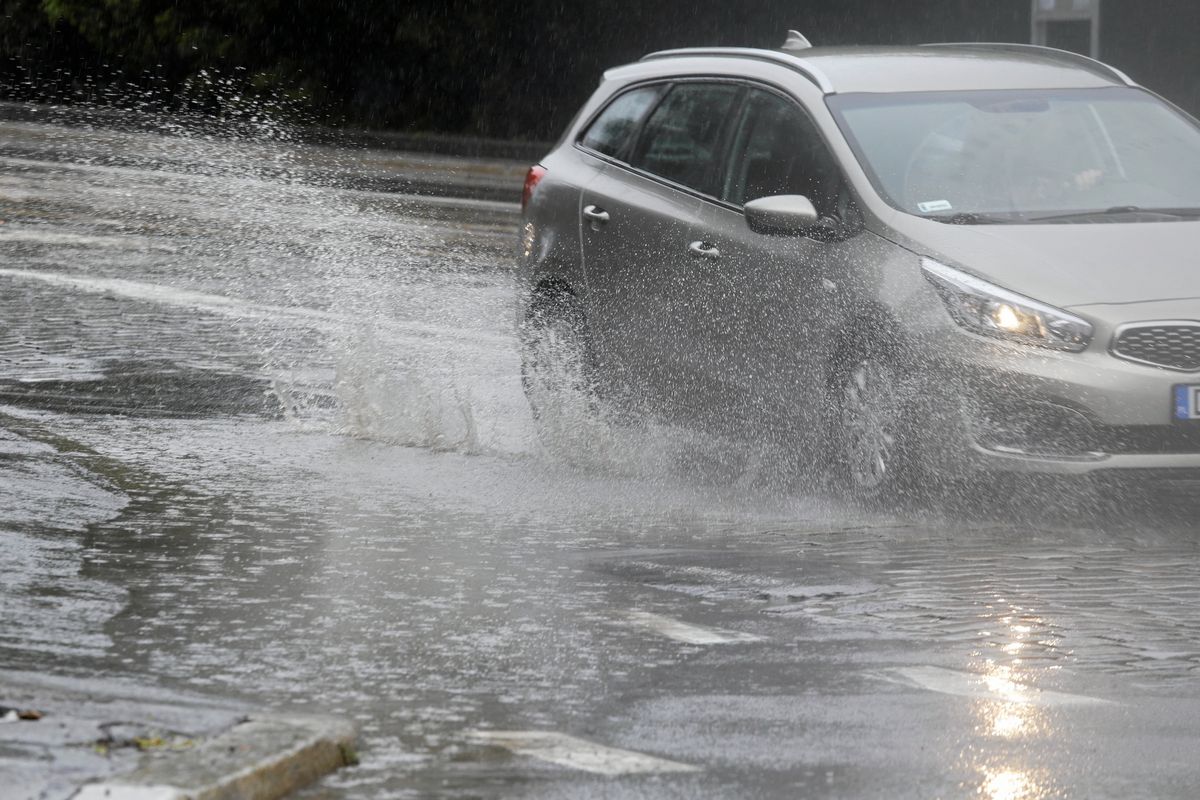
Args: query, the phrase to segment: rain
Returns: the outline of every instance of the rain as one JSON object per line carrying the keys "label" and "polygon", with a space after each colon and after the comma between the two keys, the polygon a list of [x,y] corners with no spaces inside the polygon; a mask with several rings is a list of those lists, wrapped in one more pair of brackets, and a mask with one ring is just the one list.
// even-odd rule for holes
{"label": "rain", "polygon": [[[1200,310],[1189,260],[1200,242],[1198,112],[1191,4],[1169,1],[1136,11],[1115,0],[962,0],[655,4],[294,2],[201,4],[16,0],[0,11],[0,789],[4,799],[188,796],[307,798],[712,797],[928,798],[1191,797],[1200,781],[1200,376]],[[812,136],[797,183],[779,163],[801,149],[754,132],[758,119]],[[1019,192],[983,168],[1040,173]],[[1035,141],[1059,159],[994,154]]]}

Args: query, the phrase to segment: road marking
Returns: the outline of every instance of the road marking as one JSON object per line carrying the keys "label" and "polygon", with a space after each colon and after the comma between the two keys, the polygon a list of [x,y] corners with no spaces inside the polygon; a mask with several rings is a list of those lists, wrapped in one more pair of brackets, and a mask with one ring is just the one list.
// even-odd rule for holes
{"label": "road marking", "polygon": [[[299,306],[284,306],[255,303],[237,298],[127,279],[96,277],[27,269],[0,268],[0,277],[39,282],[52,286],[81,291],[92,294],[110,294],[134,300],[167,306],[191,309],[243,319],[279,320],[284,319],[299,320],[322,329],[354,326],[361,322],[361,316],[331,312]],[[485,343],[507,345],[511,343],[511,336],[483,331],[465,331],[458,327],[395,320],[379,323],[394,330],[394,335],[414,337],[420,340],[450,338],[477,345]]]}
{"label": "road marking", "polygon": [[152,240],[145,237],[129,235],[91,235],[68,232],[15,228],[0,230],[0,243],[28,243],[50,245],[111,248],[139,250],[157,250],[170,253],[177,253],[179,249],[172,245]]}
{"label": "road marking", "polygon": [[[929,666],[890,669],[893,675],[927,690],[946,694],[1028,705],[1048,706],[1109,705],[1112,701],[1091,697],[1045,690],[1015,681],[1008,671],[999,671],[993,674],[965,672]],[[892,676],[884,675],[886,679],[893,680]]]}
{"label": "road marking", "polygon": [[527,756],[570,768],[608,776],[615,776],[644,773],[685,772],[699,772],[701,768],[640,753],[601,745],[561,733],[542,731],[503,731],[478,730],[467,732],[467,738],[474,743],[505,748],[515,754]]}
{"label": "road marking", "polygon": [[711,645],[756,642],[762,641],[762,637],[751,634],[690,624],[664,616],[644,611],[629,611],[625,615],[628,620],[636,626],[644,628],[676,641],[696,645]]}

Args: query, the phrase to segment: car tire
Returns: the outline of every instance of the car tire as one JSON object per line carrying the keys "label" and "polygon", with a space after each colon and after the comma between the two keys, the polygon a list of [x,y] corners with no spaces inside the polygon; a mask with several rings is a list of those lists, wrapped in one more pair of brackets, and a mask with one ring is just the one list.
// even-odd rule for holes
{"label": "car tire", "polygon": [[875,337],[859,335],[852,338],[842,350],[832,370],[827,408],[830,451],[830,473],[837,491],[848,499],[865,504],[892,504],[910,497],[919,484],[913,449],[913,422],[910,375],[902,368],[897,346]]}
{"label": "car tire", "polygon": [[548,423],[558,424],[571,417],[594,417],[596,413],[595,387],[595,362],[582,309],[571,293],[562,290],[539,290],[533,295],[522,325],[521,340],[522,384],[534,418],[543,430]]}

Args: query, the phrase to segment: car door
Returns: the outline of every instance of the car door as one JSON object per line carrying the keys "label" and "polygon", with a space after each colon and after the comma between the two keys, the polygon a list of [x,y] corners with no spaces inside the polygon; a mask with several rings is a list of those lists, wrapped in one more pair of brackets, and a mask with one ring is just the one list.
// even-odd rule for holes
{"label": "car door", "polygon": [[610,160],[609,165],[582,190],[580,212],[582,252],[588,288],[585,310],[605,378],[653,411],[669,411],[686,391],[687,377],[681,373],[681,338],[687,327],[681,320],[689,311],[681,301],[691,259],[688,248],[697,238],[702,193],[716,193],[719,180],[718,162],[728,117],[743,90],[738,84],[697,81],[674,82],[646,119],[632,147]]}
{"label": "car door", "polygon": [[[848,264],[856,247],[852,211],[849,189],[814,123],[795,101],[768,89],[749,89],[730,136],[730,149],[719,198],[703,201],[700,213],[704,257],[696,262],[704,268],[688,286],[688,302],[697,310],[690,354],[695,370],[703,373],[712,409],[726,420],[758,427],[775,420],[791,423],[822,405],[824,398],[827,365],[836,340]],[[753,232],[747,225],[741,206],[759,197],[787,194],[808,196],[824,223],[809,235],[772,236]],[[800,422],[817,424],[816,417]]]}

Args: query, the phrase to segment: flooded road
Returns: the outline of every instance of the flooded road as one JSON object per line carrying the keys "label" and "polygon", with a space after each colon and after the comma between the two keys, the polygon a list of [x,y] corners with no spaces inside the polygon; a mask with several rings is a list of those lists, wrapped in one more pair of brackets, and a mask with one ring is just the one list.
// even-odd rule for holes
{"label": "flooded road", "polygon": [[[352,716],[362,731],[362,762],[303,792],[304,798],[697,797],[1193,797],[1200,782],[1200,504],[1191,486],[1108,505],[1050,496],[1035,504],[996,498],[970,513],[917,510],[885,516],[847,508],[828,498],[781,491],[736,449],[666,428],[577,436],[548,451],[538,444],[520,386],[511,262],[516,245],[515,209],[508,204],[369,193],[309,184],[319,153],[283,144],[88,131],[28,123],[0,123],[0,665],[5,669],[121,679],[138,685]],[[353,159],[326,152],[336,168],[353,169]]]}

